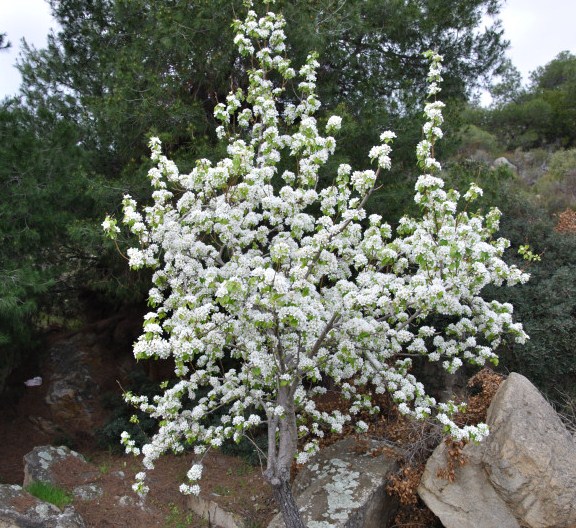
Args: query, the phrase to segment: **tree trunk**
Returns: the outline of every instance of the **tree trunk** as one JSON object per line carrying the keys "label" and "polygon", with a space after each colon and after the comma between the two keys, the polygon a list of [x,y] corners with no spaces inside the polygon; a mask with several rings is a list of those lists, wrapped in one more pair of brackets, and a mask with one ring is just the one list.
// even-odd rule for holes
{"label": "tree trunk", "polygon": [[291,489],[290,482],[286,480],[275,479],[276,482],[272,485],[274,496],[282,515],[286,528],[306,528],[306,527],[301,517]]}
{"label": "tree trunk", "polygon": [[286,528],[306,528],[298,510],[290,485],[291,475],[291,466],[297,451],[298,434],[297,433],[294,393],[296,386],[288,387],[280,385],[276,402],[284,409],[284,417],[274,416],[273,410],[268,416],[268,453],[267,468],[263,476],[272,487],[275,499],[283,518]]}

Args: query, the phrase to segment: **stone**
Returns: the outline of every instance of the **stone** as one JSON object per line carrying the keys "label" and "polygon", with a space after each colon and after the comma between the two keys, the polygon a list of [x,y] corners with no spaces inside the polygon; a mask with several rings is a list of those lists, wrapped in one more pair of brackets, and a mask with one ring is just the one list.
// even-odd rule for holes
{"label": "stone", "polygon": [[466,445],[464,451],[467,461],[465,465],[456,469],[456,478],[454,482],[439,477],[438,472],[447,467],[447,449],[445,443],[441,443],[436,449],[428,460],[418,490],[418,494],[426,504],[440,519],[446,528],[479,528],[479,519],[482,519],[482,528],[520,528],[520,525],[504,501],[491,485],[481,463],[482,453]]}
{"label": "stone", "polygon": [[104,492],[103,487],[97,484],[91,483],[77,486],[72,489],[73,496],[82,500],[92,500],[97,499],[103,496]]}
{"label": "stone", "polygon": [[116,499],[116,504],[121,507],[136,507],[141,505],[140,501],[134,497],[128,495],[124,495],[119,497]]}
{"label": "stone", "polygon": [[34,425],[37,430],[44,434],[51,436],[62,435],[63,431],[60,427],[53,422],[41,416],[28,416],[29,421]]}
{"label": "stone", "polygon": [[46,387],[45,401],[49,407],[50,416],[45,416],[63,431],[62,435],[82,443],[104,425],[111,412],[103,406],[102,396],[109,394],[116,395],[120,393],[116,380],[134,370],[136,362],[132,353],[132,345],[142,328],[142,315],[140,309],[133,308],[116,316],[91,323],[76,332],[62,336],[51,344],[42,367],[43,383]]}
{"label": "stone", "polygon": [[[384,455],[372,456],[372,453],[380,452],[382,443],[370,439],[367,449],[359,450],[355,439],[349,437],[319,451],[307,465],[297,475],[293,484],[294,495],[305,524],[309,528],[379,528],[387,525],[397,508],[396,500],[387,495],[385,489],[387,479],[398,467],[395,459]],[[284,524],[280,513],[270,523],[269,528],[282,528]]]}
{"label": "stone", "polygon": [[521,521],[529,527],[540,528],[551,526],[558,528],[573,528],[576,524],[576,442],[552,407],[525,376],[513,373],[499,388],[488,411],[487,421],[491,430],[490,439],[483,448],[483,465],[493,486]]}
{"label": "stone", "polygon": [[49,503],[44,502],[31,495],[18,485],[0,485],[0,528],[85,528],[85,524],[81,516],[70,506],[66,507],[64,511]]}
{"label": "stone", "polygon": [[532,384],[523,376],[513,373],[500,386],[489,408],[487,418],[490,434],[481,444],[468,444],[463,451],[468,463],[456,469],[455,482],[449,482],[438,477],[438,471],[446,466],[445,444],[439,446],[428,461],[418,491],[420,496],[432,511],[439,517],[446,528],[465,528],[478,526],[478,519],[482,519],[482,527],[489,528],[511,527],[538,528],[573,528],[576,524],[576,443],[554,410]]}
{"label": "stone", "polygon": [[468,379],[464,369],[460,369],[455,373],[450,373],[445,370],[440,362],[431,362],[427,358],[414,358],[412,370],[412,374],[423,383],[427,390],[427,393],[438,401],[442,402],[446,402],[454,399],[454,393],[460,393],[465,390]]}
{"label": "stone", "polygon": [[140,498],[134,495],[124,495],[116,497],[116,502],[117,506],[124,508],[137,508],[141,510],[150,512],[151,510],[146,504],[145,499]]}
{"label": "stone", "polygon": [[58,477],[53,471],[54,467],[58,467],[68,459],[73,459],[74,464],[74,478],[78,481],[78,485],[84,484],[98,476],[97,469],[86,461],[83,456],[65,446],[38,446],[24,456],[24,487],[35,481],[47,482],[56,485],[60,485]]}
{"label": "stone", "polygon": [[53,421],[70,433],[83,432],[84,434],[92,432],[96,425],[95,417],[98,403],[99,389],[91,374],[93,357],[87,344],[90,334],[76,334],[51,346],[49,363],[51,367],[47,393],[45,399],[50,408]]}
{"label": "stone", "polygon": [[241,517],[220,507],[216,502],[202,498],[202,497],[190,495],[187,500],[187,507],[192,511],[204,519],[208,521],[210,526],[214,526],[220,528],[243,528],[246,524]]}
{"label": "stone", "polygon": [[505,157],[504,158],[503,156],[498,158],[493,162],[493,166],[496,168],[503,166],[509,169],[513,172],[516,173],[518,172],[518,168]]}

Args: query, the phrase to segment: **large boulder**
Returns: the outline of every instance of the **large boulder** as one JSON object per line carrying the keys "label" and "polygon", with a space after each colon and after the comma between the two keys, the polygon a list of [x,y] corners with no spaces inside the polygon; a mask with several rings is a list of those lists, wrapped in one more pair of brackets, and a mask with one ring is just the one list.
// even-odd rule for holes
{"label": "large boulder", "polygon": [[0,485],[0,528],[85,528],[85,524],[81,516],[70,506],[63,511],[51,504],[42,501],[34,497],[17,485]]}
{"label": "large boulder", "polygon": [[[298,474],[293,484],[293,491],[305,524],[310,527],[319,528],[375,528],[385,526],[396,510],[396,501],[386,494],[385,486],[388,476],[397,469],[396,459],[384,455],[372,456],[381,451],[381,443],[371,440],[367,448],[359,449],[354,438],[347,438],[320,451]],[[279,513],[270,524],[268,528],[284,528],[282,518]]]}
{"label": "large boulder", "polygon": [[446,528],[490,527],[561,528],[573,528],[576,524],[576,442],[562,423],[557,414],[535,387],[523,376],[513,373],[501,384],[488,410],[487,422],[490,428],[490,436],[481,444],[468,444],[463,451],[467,463],[456,469],[455,480],[451,482],[438,476],[447,463],[446,445],[439,446],[428,461],[418,492],[431,510],[439,517]]}
{"label": "large boulder", "polygon": [[525,377],[513,373],[497,392],[489,409],[487,420],[492,432],[491,439],[484,447],[483,463],[492,484],[517,516],[526,525],[537,528],[548,526],[573,528],[576,524],[576,443],[554,410],[533,385]]}
{"label": "large boulder", "polygon": [[456,469],[456,476],[453,482],[438,475],[447,467],[448,448],[445,443],[441,443],[436,449],[428,461],[418,489],[419,494],[429,508],[442,522],[445,528],[520,528],[520,525],[504,501],[491,485],[482,464],[482,453],[467,446],[464,450],[467,461],[465,465]]}

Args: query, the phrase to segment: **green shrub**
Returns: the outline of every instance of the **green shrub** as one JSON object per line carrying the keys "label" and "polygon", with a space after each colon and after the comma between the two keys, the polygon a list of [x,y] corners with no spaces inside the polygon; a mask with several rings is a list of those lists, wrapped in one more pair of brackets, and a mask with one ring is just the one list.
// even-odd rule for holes
{"label": "green shrub", "polygon": [[548,168],[545,174],[536,184],[535,190],[539,193],[547,209],[553,212],[557,212],[576,205],[576,149],[560,150],[552,155],[549,161]]}
{"label": "green shrub", "polygon": [[480,150],[485,152],[495,157],[500,151],[497,139],[495,135],[473,124],[471,124],[462,128],[458,133],[459,147],[459,153],[463,156],[470,156]]}
{"label": "green shrub", "polygon": [[61,509],[72,502],[72,495],[65,490],[48,482],[36,481],[25,487],[25,490],[32,495],[41,500],[52,504]]}
{"label": "green shrub", "polygon": [[[523,325],[530,338],[525,345],[508,344],[500,354],[501,365],[505,370],[519,372],[526,376],[551,399],[560,403],[562,394],[572,397],[576,397],[576,349],[573,344],[576,333],[576,235],[569,233],[564,234],[554,231],[554,219],[546,209],[525,194],[509,192],[502,197],[505,204],[501,234],[512,241],[513,248],[529,243],[535,252],[541,255],[541,261],[523,264],[532,276],[528,283],[512,288],[504,288],[490,291],[498,300],[510,302],[515,306],[515,316]],[[521,266],[520,257],[516,257]]]}
{"label": "green shrub", "polygon": [[478,184],[483,190],[483,196],[476,202],[478,208],[486,211],[489,207],[498,206],[501,210],[507,201],[504,196],[508,193],[510,188],[514,187],[515,193],[522,184],[518,176],[507,167],[503,165],[494,168],[485,162],[465,159],[445,163],[445,170],[443,177],[446,182],[446,187],[456,189],[463,193],[469,188],[472,183]]}
{"label": "green shrub", "polygon": [[555,152],[550,159],[548,169],[548,173],[553,177],[557,179],[562,179],[567,174],[576,170],[576,149],[571,149],[567,150],[560,150]]}

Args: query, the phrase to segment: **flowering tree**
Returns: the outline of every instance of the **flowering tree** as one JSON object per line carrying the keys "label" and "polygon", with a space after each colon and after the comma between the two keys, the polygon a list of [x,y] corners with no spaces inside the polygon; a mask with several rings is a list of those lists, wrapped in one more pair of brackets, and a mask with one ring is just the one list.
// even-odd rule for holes
{"label": "flowering tree", "polygon": [[[127,393],[127,401],[161,421],[159,431],[142,449],[144,466],[151,470],[160,454],[193,446],[198,458],[180,489],[185,493],[198,494],[204,453],[230,439],[238,440],[263,423],[268,431],[265,478],[272,486],[287,527],[304,527],[290,490],[291,462],[305,463],[317,449],[326,428],[339,432],[347,422],[364,432],[369,426],[356,416],[362,411],[379,412],[369,395],[390,392],[401,412],[419,418],[435,416],[453,437],[479,440],[488,433],[485,425],[458,427],[450,417],[457,405],[437,403],[410,373],[411,356],[424,356],[454,373],[465,360],[478,365],[497,360],[493,350],[507,335],[521,342],[526,338],[521,326],[512,322],[512,305],[483,300],[479,294],[485,285],[524,282],[528,276],[500,259],[509,242],[491,237],[498,228],[499,212],[493,209],[484,217],[466,211],[467,204],[482,192],[472,185],[459,205],[459,192],[443,190],[443,180],[433,175],[441,169],[433,154],[434,143],[441,137],[442,102],[431,101],[425,108],[426,121],[416,155],[424,173],[417,181],[415,199],[422,211],[419,218],[402,218],[395,234],[379,215],[366,216],[364,206],[389,168],[393,133],[385,131],[368,155],[376,169],[355,171],[347,164],[340,165],[331,185],[318,188],[318,172],[335,150],[335,138],[321,134],[315,114],[321,105],[315,92],[317,62],[312,54],[297,72],[285,57],[284,18],[271,12],[260,18],[251,10],[244,22],[235,21],[236,43],[241,54],[251,60],[248,89],[233,92],[215,110],[219,137],[227,140],[228,157],[215,164],[203,158],[189,174],[180,174],[175,164],[162,155],[159,139],[151,139],[152,158],[158,165],[149,172],[154,203],[140,212],[130,196],[124,198],[124,221],[141,243],[128,251],[131,267],[155,269],[149,299],[152,310],[145,317],[144,332],[133,348],[136,358],[173,358],[178,382],[153,399]],[[347,412],[320,412],[314,397],[324,392],[327,378],[333,381],[349,404]],[[441,88],[441,57],[430,52],[429,93],[432,100]],[[326,135],[338,130],[342,120],[334,115],[326,123]],[[113,237],[119,230],[114,219],[107,218],[103,226]],[[128,452],[141,453],[126,432],[122,438]],[[138,474],[135,490],[146,492],[145,473]],[[291,103],[285,93],[287,86],[296,87],[299,98]],[[451,321],[442,328],[433,325],[432,315]],[[210,418],[223,412],[216,424]]]}

